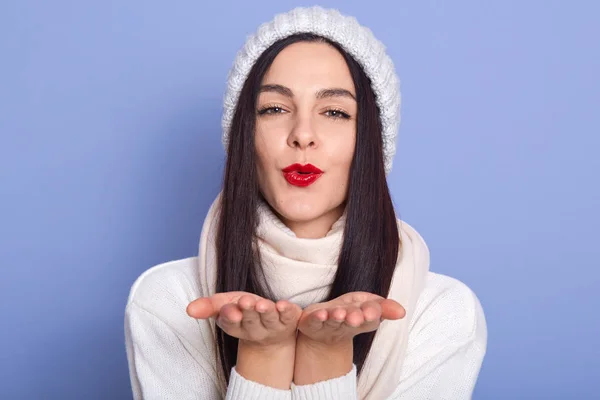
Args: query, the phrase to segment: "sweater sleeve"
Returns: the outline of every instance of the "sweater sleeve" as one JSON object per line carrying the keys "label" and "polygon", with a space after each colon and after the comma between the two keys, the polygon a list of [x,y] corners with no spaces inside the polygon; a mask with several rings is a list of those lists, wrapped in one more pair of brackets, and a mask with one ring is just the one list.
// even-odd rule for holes
{"label": "sweater sleeve", "polygon": [[431,290],[418,302],[410,333],[408,345],[399,385],[388,400],[415,399],[448,399],[459,400],[471,398],[487,347],[487,331],[485,317],[479,301],[473,292],[460,281],[444,276],[445,284]]}
{"label": "sweater sleeve", "polygon": [[[172,399],[177,400],[217,400],[222,398],[209,361],[193,346],[160,318],[131,301],[126,307],[125,322],[126,348],[131,382],[134,400]],[[247,399],[252,400],[291,400],[291,392],[268,387],[245,379],[236,373],[233,368],[225,400]]]}
{"label": "sweater sleeve", "polygon": [[356,366],[353,364],[351,371],[343,376],[312,384],[302,385],[296,385],[292,383],[291,387],[292,399],[297,400],[318,400],[322,399],[333,400],[357,400],[357,373]]}

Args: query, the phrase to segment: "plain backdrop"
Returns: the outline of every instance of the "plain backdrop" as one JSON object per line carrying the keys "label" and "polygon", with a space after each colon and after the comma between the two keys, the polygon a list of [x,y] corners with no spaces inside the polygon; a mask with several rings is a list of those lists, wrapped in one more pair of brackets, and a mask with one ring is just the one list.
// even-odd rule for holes
{"label": "plain backdrop", "polygon": [[[312,3],[289,1],[66,1],[3,0],[0,11],[0,399],[131,399],[124,342],[123,315],[128,292],[136,277],[151,266],[195,254],[204,215],[219,189],[224,157],[220,139],[221,103],[228,71],[246,36],[277,13]],[[475,399],[591,399],[600,397],[600,233],[600,112],[600,23],[600,3],[593,1],[369,1],[321,1],[355,17],[386,44],[402,81],[402,119],[394,168],[388,180],[399,215],[422,233],[431,250],[431,270],[461,279],[477,293],[485,310],[489,333],[488,351],[475,392]]]}

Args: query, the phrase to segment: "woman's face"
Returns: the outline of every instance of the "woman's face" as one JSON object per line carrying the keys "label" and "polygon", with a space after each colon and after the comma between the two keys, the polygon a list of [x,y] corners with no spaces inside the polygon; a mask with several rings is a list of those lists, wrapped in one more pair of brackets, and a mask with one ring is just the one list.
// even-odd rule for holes
{"label": "woman's face", "polygon": [[[265,198],[281,217],[284,223],[294,231],[298,237],[322,237],[328,232],[334,222],[342,215],[346,199],[350,167],[355,149],[357,105],[354,84],[348,67],[342,55],[334,48],[326,43],[312,42],[298,42],[287,47],[279,53],[264,76],[257,102],[256,133],[255,141],[258,158],[257,170],[260,188]],[[312,169],[307,164],[317,167]]]}

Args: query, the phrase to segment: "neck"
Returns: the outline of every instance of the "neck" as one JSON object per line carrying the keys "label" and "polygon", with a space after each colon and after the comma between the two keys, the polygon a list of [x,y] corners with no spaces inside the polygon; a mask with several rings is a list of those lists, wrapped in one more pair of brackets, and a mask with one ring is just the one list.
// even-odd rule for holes
{"label": "neck", "polygon": [[306,221],[292,221],[284,218],[283,216],[279,215],[279,217],[284,224],[299,238],[305,238],[316,239],[325,237],[331,229],[333,225],[343,214],[345,205],[343,204],[336,208],[312,220]]}

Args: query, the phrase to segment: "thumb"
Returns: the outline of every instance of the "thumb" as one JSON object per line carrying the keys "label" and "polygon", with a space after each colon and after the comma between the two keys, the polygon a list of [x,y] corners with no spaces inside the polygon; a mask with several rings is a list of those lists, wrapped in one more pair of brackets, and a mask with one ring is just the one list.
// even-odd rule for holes
{"label": "thumb", "polygon": [[233,292],[217,293],[210,297],[205,297],[199,298],[189,303],[186,309],[186,313],[191,317],[198,319],[206,319],[214,317],[218,314],[223,306],[230,303],[237,303],[240,297],[248,293],[240,291]]}
{"label": "thumb", "polygon": [[186,309],[186,313],[191,317],[198,319],[207,319],[213,317],[219,313],[220,307],[215,307],[214,301],[211,301],[211,297],[205,297],[203,298],[199,298],[189,303]]}
{"label": "thumb", "polygon": [[237,302],[240,296],[236,296],[231,292],[226,293],[218,293],[210,297],[201,297],[189,303],[186,309],[186,313],[191,317],[198,319],[208,319],[216,316],[224,305],[233,302]]}
{"label": "thumb", "polygon": [[394,300],[389,299],[385,299],[380,303],[382,311],[381,319],[396,320],[404,318],[406,314],[404,307]]}

